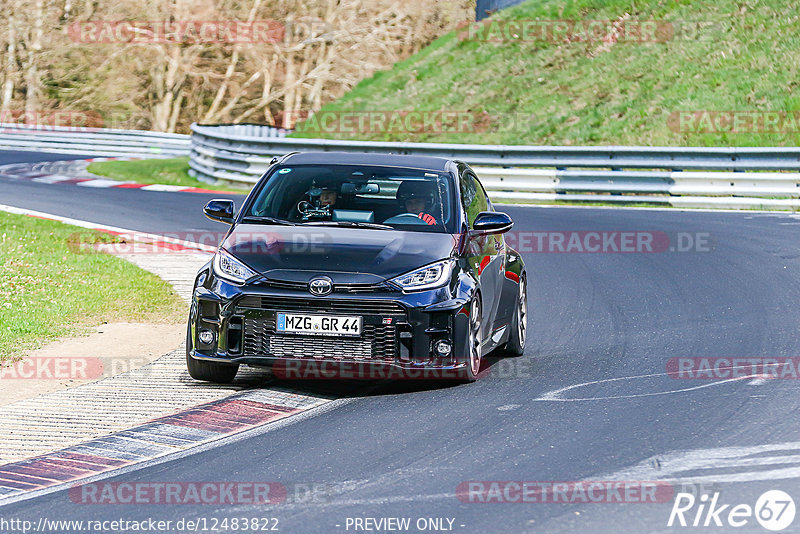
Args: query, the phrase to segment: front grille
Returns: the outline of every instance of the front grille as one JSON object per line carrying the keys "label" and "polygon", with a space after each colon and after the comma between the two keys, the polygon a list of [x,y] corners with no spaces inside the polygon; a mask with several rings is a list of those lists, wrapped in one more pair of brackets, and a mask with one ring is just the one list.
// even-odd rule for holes
{"label": "front grille", "polygon": [[356,338],[325,336],[310,336],[291,334],[276,334],[275,329],[275,318],[246,318],[244,322],[244,342],[245,356],[268,356],[282,358],[325,359],[348,361],[380,360],[393,361],[397,355],[397,344],[396,327],[392,325],[363,324],[362,329],[362,337]]}
{"label": "front grille", "polygon": [[[340,293],[354,293],[373,292],[381,290],[386,290],[391,288],[385,283],[377,284],[334,284],[333,292]],[[257,282],[256,285],[280,289],[307,291],[309,284],[306,282],[284,281],[263,279]]]}
{"label": "front grille", "polygon": [[277,357],[288,358],[294,358],[307,357],[317,359],[344,359],[345,354],[348,359],[363,360],[370,359],[372,354],[372,344],[370,340],[356,339],[336,339],[334,347],[328,347],[328,343],[316,339],[302,338],[298,336],[268,336],[267,341],[268,348],[267,352]]}
{"label": "front grille", "polygon": [[405,315],[405,309],[399,304],[393,302],[377,300],[349,299],[330,299],[310,297],[309,298],[281,297],[270,296],[270,297],[248,296],[241,299],[238,304],[239,307],[281,311],[301,311],[310,313],[327,312],[334,312],[353,313],[361,315]]}

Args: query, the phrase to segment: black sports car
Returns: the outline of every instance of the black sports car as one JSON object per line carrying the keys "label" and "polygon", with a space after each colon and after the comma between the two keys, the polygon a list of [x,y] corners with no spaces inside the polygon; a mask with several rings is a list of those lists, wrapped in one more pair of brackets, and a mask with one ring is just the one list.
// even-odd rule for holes
{"label": "black sports car", "polygon": [[472,382],[480,375],[482,356],[499,347],[508,355],[522,355],[526,334],[526,270],[520,254],[505,245],[503,236],[514,224],[509,216],[495,211],[474,171],[463,162],[430,157],[344,153],[294,153],[275,160],[236,213],[231,200],[211,200],[203,210],[209,218],[232,225],[214,257],[196,277],[187,335],[187,366],[194,379],[225,383],[234,379],[240,364],[271,367],[276,375],[288,378],[328,377],[357,378],[455,378]]}

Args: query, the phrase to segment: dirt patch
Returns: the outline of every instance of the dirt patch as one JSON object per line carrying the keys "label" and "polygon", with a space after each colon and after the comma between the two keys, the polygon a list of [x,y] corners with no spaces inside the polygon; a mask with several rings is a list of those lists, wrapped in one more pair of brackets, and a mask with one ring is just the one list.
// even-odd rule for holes
{"label": "dirt patch", "polygon": [[98,325],[88,336],[60,339],[29,353],[22,360],[0,368],[0,407],[25,399],[95,381],[141,367],[178,348],[185,337],[185,325],[177,325],[122,323]]}

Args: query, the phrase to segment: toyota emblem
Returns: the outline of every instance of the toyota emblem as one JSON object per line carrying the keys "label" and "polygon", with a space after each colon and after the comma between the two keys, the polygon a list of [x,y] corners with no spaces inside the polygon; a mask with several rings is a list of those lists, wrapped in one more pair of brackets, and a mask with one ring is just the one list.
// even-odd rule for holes
{"label": "toyota emblem", "polygon": [[333,284],[331,279],[327,277],[316,277],[309,282],[309,292],[316,296],[323,296],[327,295],[331,293],[333,289]]}

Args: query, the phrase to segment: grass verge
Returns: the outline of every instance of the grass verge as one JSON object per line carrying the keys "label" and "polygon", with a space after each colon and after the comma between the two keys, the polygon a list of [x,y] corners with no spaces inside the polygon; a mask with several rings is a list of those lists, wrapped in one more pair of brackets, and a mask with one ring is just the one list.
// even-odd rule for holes
{"label": "grass verge", "polygon": [[182,322],[185,318],[186,305],[167,282],[120,258],[105,254],[80,252],[74,244],[78,243],[115,241],[113,236],[42,219],[0,212],[0,363],[12,362],[26,351],[61,336],[80,334],[89,326],[110,322],[128,321],[150,323],[167,323]]}
{"label": "grass verge", "polygon": [[94,162],[87,167],[88,171],[99,176],[120,181],[129,181],[144,184],[160,184],[202,188],[245,194],[251,188],[246,186],[240,187],[225,185],[214,185],[199,181],[188,174],[189,166],[189,157],[181,158]]}
{"label": "grass verge", "polygon": [[[295,136],[386,141],[415,141],[529,145],[795,146],[800,142],[798,69],[800,64],[800,39],[797,32],[797,3],[791,0],[689,2],[654,0],[534,0],[497,12],[472,39],[467,28],[445,35],[415,55],[362,81],[349,93],[322,108],[318,116],[347,112],[423,111],[465,112],[468,117],[486,117],[474,130],[447,123],[418,133],[401,125],[370,127],[343,125],[331,120],[332,128],[307,128],[301,123]],[[634,25],[636,21],[652,21],[670,31],[660,39],[607,39],[545,39],[525,38],[526,33],[511,30],[500,21],[539,21],[541,27],[560,21],[583,23],[605,20]],[[736,124],[726,122],[725,112],[739,112]],[[774,124],[765,121],[777,114],[787,114]]]}

